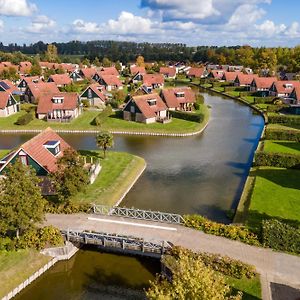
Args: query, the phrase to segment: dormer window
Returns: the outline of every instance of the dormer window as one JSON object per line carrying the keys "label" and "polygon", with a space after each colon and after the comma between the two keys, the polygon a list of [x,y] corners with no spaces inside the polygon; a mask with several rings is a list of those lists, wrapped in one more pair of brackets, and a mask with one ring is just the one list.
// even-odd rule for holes
{"label": "dormer window", "polygon": [[44,144],[44,147],[55,156],[59,154],[61,150],[60,147],[60,141],[49,141]]}
{"label": "dormer window", "polygon": [[177,98],[184,97],[185,95],[185,93],[183,92],[176,92],[175,94]]}
{"label": "dormer window", "polygon": [[156,105],[156,99],[151,99],[147,101],[150,106],[152,106]]}
{"label": "dormer window", "polygon": [[288,89],[293,88],[293,84],[288,83],[284,84],[285,89],[286,88],[290,88]]}
{"label": "dormer window", "polygon": [[56,96],[58,97],[53,97],[52,100],[53,103],[58,104],[62,104],[64,101],[64,97],[60,97]]}

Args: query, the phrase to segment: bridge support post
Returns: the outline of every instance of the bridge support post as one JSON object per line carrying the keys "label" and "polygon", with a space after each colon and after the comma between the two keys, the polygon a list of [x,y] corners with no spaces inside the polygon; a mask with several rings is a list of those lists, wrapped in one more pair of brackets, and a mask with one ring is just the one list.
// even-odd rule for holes
{"label": "bridge support post", "polygon": [[161,252],[162,256],[164,253],[164,249],[165,251],[164,247],[165,249],[165,243],[166,242],[162,241],[162,245]]}

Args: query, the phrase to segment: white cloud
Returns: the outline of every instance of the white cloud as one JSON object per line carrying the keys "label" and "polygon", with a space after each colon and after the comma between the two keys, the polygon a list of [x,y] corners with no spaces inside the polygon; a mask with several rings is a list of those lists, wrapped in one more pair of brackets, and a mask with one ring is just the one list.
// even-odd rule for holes
{"label": "white cloud", "polygon": [[277,25],[272,21],[271,20],[267,20],[262,23],[263,24],[257,25],[255,25],[255,27],[258,31],[258,33],[260,33],[269,37],[276,35],[281,34],[285,31],[287,27],[283,24]]}
{"label": "white cloud", "polygon": [[293,38],[300,37],[300,27],[298,22],[293,22],[288,28],[285,33],[289,38]]}
{"label": "white cloud", "polygon": [[4,23],[3,20],[0,20],[0,32],[3,31],[4,27]]}
{"label": "white cloud", "polygon": [[0,0],[0,15],[11,16],[28,16],[32,14],[33,12],[37,11],[37,6],[34,4],[27,2],[27,0]]}
{"label": "white cloud", "polygon": [[78,19],[73,22],[73,28],[72,30],[78,33],[89,33],[89,34],[93,33],[97,33],[101,32],[101,28],[100,27],[97,23],[91,22],[86,22],[80,19]]}
{"label": "white cloud", "polygon": [[38,16],[34,19],[29,27],[27,27],[27,31],[33,33],[44,33],[48,32],[53,29],[56,25],[56,22],[48,17],[44,15],[39,15],[41,16]]}

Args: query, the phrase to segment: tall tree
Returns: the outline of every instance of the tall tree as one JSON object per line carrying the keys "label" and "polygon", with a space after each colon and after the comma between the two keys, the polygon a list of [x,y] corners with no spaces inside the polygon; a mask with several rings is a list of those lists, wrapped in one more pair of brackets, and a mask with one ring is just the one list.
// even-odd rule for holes
{"label": "tall tree", "polygon": [[111,67],[112,63],[107,57],[104,57],[102,61],[102,66],[105,67]]}
{"label": "tall tree", "polygon": [[58,55],[57,48],[55,45],[51,44],[50,43],[47,47],[47,50],[45,54],[46,60],[49,62],[54,62],[54,63],[59,61]]}
{"label": "tall tree", "polygon": [[4,178],[0,182],[1,191],[0,196],[0,232],[5,235],[9,232],[14,232],[17,237],[22,234],[31,227],[35,225],[33,224],[42,220],[44,215],[43,211],[44,209],[45,201],[42,196],[40,187],[38,186],[39,180],[32,168],[24,165],[18,160],[14,163],[7,167],[7,171]]}
{"label": "tall tree", "polygon": [[69,202],[71,197],[77,194],[78,192],[83,191],[89,182],[89,178],[88,171],[84,167],[84,162],[80,158],[77,152],[71,149],[66,149],[63,156],[57,160],[57,171],[51,175],[54,183],[54,188],[57,194],[58,201],[61,203],[65,203]]}
{"label": "tall tree", "polygon": [[136,65],[140,67],[145,67],[145,63],[144,58],[143,56],[139,55],[136,60]]}
{"label": "tall tree", "polygon": [[106,152],[108,148],[112,148],[114,144],[113,137],[113,135],[111,133],[107,132],[101,132],[97,135],[96,140],[97,146],[102,149],[103,149],[104,159],[106,156]]}

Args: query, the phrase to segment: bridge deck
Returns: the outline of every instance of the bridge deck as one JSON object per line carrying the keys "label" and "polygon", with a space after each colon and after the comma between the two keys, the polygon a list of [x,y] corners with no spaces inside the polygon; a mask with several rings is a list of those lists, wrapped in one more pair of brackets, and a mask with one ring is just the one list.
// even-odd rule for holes
{"label": "bridge deck", "polygon": [[52,225],[62,230],[66,230],[71,229],[81,231],[106,232],[104,233],[132,236],[150,241],[168,241],[176,245],[185,247],[196,252],[205,252],[226,255],[234,259],[237,259],[249,264],[254,265],[259,273],[269,282],[275,282],[292,286],[296,288],[300,288],[300,257],[272,251],[271,249],[266,249],[247,245],[242,243],[211,235],[179,225],[168,224],[155,222],[135,220],[124,218],[110,216],[88,215],[84,214],[66,215],[56,215],[48,214],[46,218],[45,225]]}

